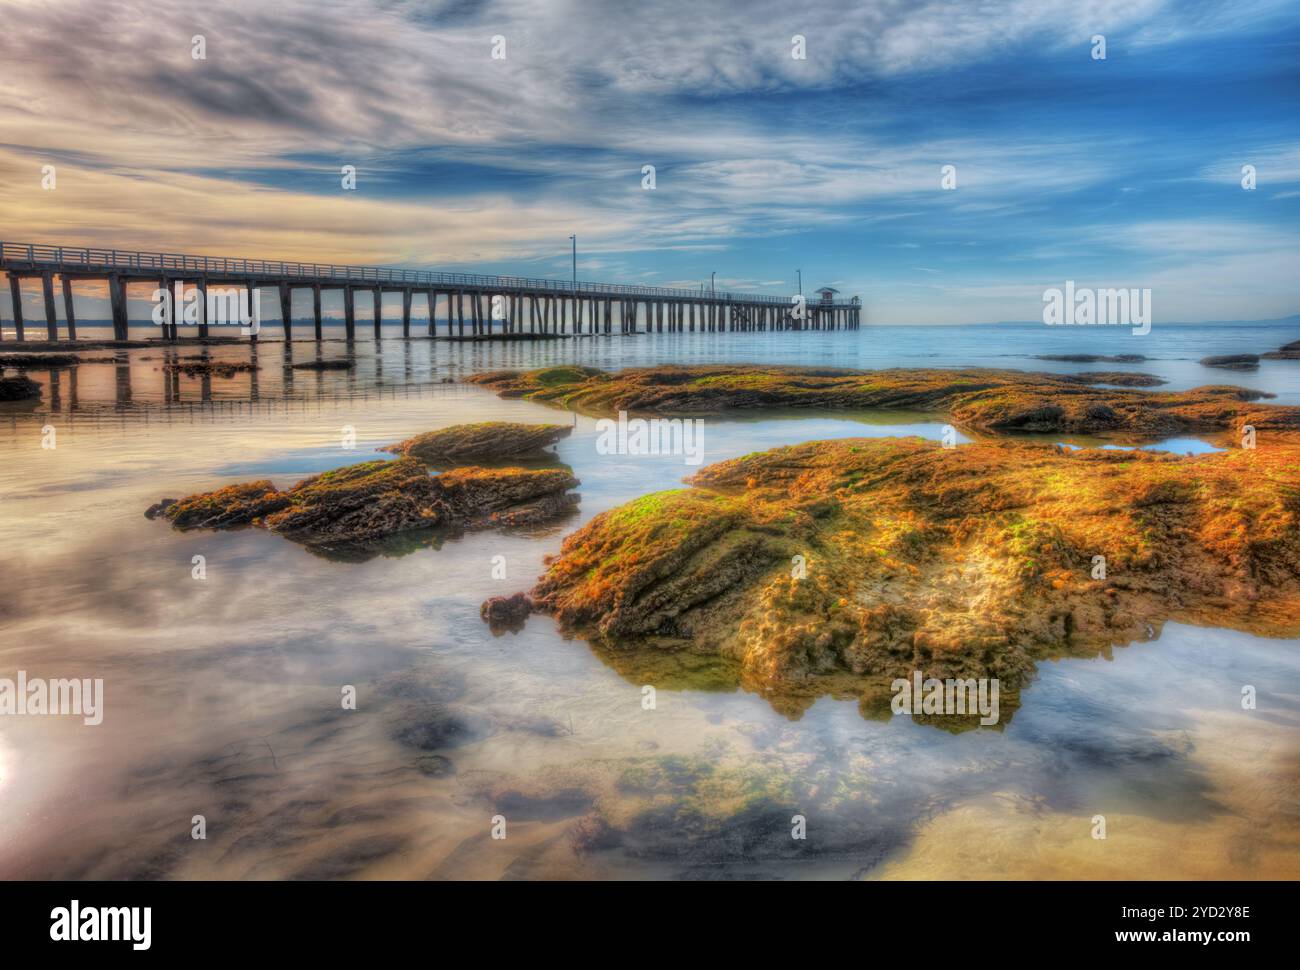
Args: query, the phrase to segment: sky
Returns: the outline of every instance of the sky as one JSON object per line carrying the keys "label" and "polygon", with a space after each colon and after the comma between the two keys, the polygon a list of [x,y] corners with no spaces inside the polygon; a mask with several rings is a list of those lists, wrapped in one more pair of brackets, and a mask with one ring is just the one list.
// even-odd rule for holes
{"label": "sky", "polygon": [[[866,323],[955,324],[1041,319],[1044,290],[1073,279],[1078,286],[1150,288],[1155,321],[1271,320],[1300,310],[1300,1],[1039,0],[846,3],[514,0],[500,2],[92,0],[0,0],[0,240],[569,278],[571,233],[577,236],[580,279],[695,288],[716,273],[719,289],[783,295],[828,284],[863,299]],[[343,166],[356,167],[356,189],[343,188]],[[1254,166],[1255,189],[1243,189],[1242,166]],[[955,188],[943,188],[944,166],[955,170]]]}

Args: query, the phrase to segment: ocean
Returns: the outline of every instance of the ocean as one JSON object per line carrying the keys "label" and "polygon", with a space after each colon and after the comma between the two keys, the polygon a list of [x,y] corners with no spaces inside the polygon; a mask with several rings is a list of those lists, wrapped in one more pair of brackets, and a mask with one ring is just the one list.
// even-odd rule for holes
{"label": "ocean", "polygon": [[[532,616],[521,633],[493,636],[478,614],[484,599],[529,588],[566,536],[595,515],[694,473],[679,457],[601,455],[595,421],[457,382],[474,371],[574,363],[609,369],[660,363],[757,362],[857,368],[912,367],[1141,371],[1163,377],[1166,390],[1229,383],[1272,392],[1278,403],[1300,404],[1300,361],[1264,361],[1257,372],[1215,371],[1196,362],[1207,355],[1265,352],[1300,337],[1297,326],[1157,326],[1144,338],[1118,327],[872,327],[840,333],[673,334],[480,344],[360,337],[352,371],[294,372],[282,364],[349,353],[342,340],[278,342],[270,325],[257,346],[216,346],[212,357],[261,365],[228,379],[171,377],[161,365],[189,347],[84,352],[108,361],[28,374],[44,386],[39,404],[0,405],[0,540],[6,548],[0,609],[0,676],[103,679],[103,724],[88,727],[81,718],[0,716],[0,878],[980,878],[1293,878],[1300,873],[1300,828],[1293,788],[1300,757],[1300,643],[1166,622],[1151,641],[1043,663],[1015,713],[992,728],[951,733],[898,716],[879,720],[850,697],[819,695],[794,708],[745,689],[726,664],[697,657],[668,658],[650,674],[644,659],[562,636],[548,617]],[[479,420],[573,423],[557,452],[582,482],[577,514],[548,528],[476,532],[358,562],[324,558],[263,530],[181,534],[142,514],[155,501],[263,477],[282,487],[310,474],[383,456],[374,449],[423,431]],[[942,415],[884,413],[721,416],[705,422],[704,464],[780,445],[829,437],[942,434]],[[1134,364],[1045,362],[1040,354],[1145,354]],[[1242,710],[1242,686],[1257,689],[1258,709]],[[653,710],[641,703],[648,676],[658,684]],[[806,820],[807,840],[791,840],[794,817]],[[355,688],[356,711],[340,708],[344,688]],[[493,838],[495,816],[507,822],[506,838]],[[0,354],[20,349],[7,330]]]}

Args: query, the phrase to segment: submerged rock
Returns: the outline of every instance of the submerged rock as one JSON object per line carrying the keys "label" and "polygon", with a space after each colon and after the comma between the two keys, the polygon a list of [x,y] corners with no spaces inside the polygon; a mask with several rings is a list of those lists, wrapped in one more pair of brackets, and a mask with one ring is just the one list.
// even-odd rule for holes
{"label": "submerged rock", "polygon": [[202,528],[221,529],[250,525],[263,527],[309,545],[366,542],[417,529],[529,524],[571,508],[578,498],[566,493],[580,483],[568,470],[508,468],[504,469],[462,468],[433,477],[416,459],[404,458],[392,461],[376,460],[312,476],[281,492],[268,480],[244,483],[188,497],[156,510],[180,529]]}
{"label": "submerged rock", "polygon": [[1066,354],[1062,355],[1036,355],[1034,359],[1059,362],[1090,363],[1098,362],[1119,363],[1129,363],[1142,362],[1148,359],[1144,355],[1136,354],[1104,355],[1090,354]]}
{"label": "submerged rock", "polygon": [[1254,370],[1259,368],[1260,355],[1251,354],[1241,354],[1237,355],[1224,355],[1202,358],[1199,362],[1202,366],[1236,370]]}
{"label": "submerged rock", "polygon": [[191,357],[165,363],[162,369],[168,373],[178,373],[187,377],[214,376],[224,378],[230,378],[242,373],[250,373],[260,370],[260,365],[250,361],[230,361]]}
{"label": "submerged rock", "polygon": [[548,424],[527,424],[497,421],[460,425],[424,433],[380,450],[414,458],[427,463],[454,462],[529,458],[542,456],[545,448],[572,434],[571,426]]}
{"label": "submerged rock", "polygon": [[35,399],[41,397],[41,389],[39,384],[24,376],[16,376],[14,377],[0,377],[0,401],[21,401]]}
{"label": "submerged rock", "polygon": [[145,510],[144,515],[147,519],[152,520],[176,503],[178,499],[172,498],[164,498],[159,501]]}
{"label": "submerged rock", "polygon": [[1249,403],[1272,395],[1260,391],[1228,386],[1208,386],[1180,392],[1149,392],[1094,385],[1113,382],[1114,373],[1094,374],[1088,384],[1080,376],[983,369],[974,370],[906,369],[863,371],[823,368],[718,365],[711,366],[634,368],[612,373],[571,366],[524,372],[501,371],[476,374],[467,379],[507,397],[522,397],[596,414],[635,413],[675,415],[703,415],[755,409],[896,410],[943,412],[956,424],[977,431],[1162,437],[1186,433],[1230,431],[1243,427],[1300,429],[1300,407],[1254,406]]}
{"label": "submerged rock", "polygon": [[296,370],[312,370],[316,371],[337,370],[349,370],[355,368],[355,361],[351,359],[324,359],[296,363],[289,365],[289,369]]}
{"label": "submerged rock", "polygon": [[1085,384],[1105,384],[1129,387],[1152,387],[1167,384],[1165,380],[1155,375],[1143,373],[1129,372],[1116,372],[1092,371],[1060,376]]}
{"label": "submerged rock", "polygon": [[1300,359],[1300,340],[1283,345],[1278,351],[1267,352],[1261,356],[1265,359],[1278,359],[1295,360]]}
{"label": "submerged rock", "polygon": [[511,596],[500,596],[492,597],[482,604],[480,612],[482,617],[488,624],[493,633],[517,632],[523,628],[527,619],[533,609],[533,603],[526,593],[517,593]]}
{"label": "submerged rock", "polygon": [[18,369],[35,369],[68,367],[88,363],[111,363],[117,360],[112,357],[93,357],[85,358],[73,353],[13,353],[9,354],[0,354],[0,368],[11,367]]}
{"label": "submerged rock", "polygon": [[1300,636],[1300,442],[1189,457],[1137,451],[1082,450],[1009,442],[944,447],[913,439],[843,439],[786,447],[707,467],[688,480],[691,487],[649,495],[598,516],[569,538],[530,594],[537,609],[554,614],[564,630],[629,651],[653,651],[685,641],[739,662],[744,684],[768,692],[821,681],[842,694],[853,677],[860,697],[920,670],[927,677],[1000,678],[1006,709],[1038,659],[1152,638],[1165,620],[1224,626],[1275,636]]}

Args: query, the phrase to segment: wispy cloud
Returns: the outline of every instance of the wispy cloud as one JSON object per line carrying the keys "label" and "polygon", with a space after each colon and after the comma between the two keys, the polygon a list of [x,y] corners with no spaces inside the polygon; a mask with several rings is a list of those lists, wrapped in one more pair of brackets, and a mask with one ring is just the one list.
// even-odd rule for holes
{"label": "wispy cloud", "polygon": [[[788,289],[795,265],[875,296],[899,274],[943,275],[951,300],[1012,298],[1040,271],[1114,272],[1122,258],[1148,274],[1263,255],[1262,266],[1294,242],[1277,225],[1294,212],[1300,148],[1285,136],[1294,106],[1261,73],[1179,122],[1189,57],[1181,45],[1225,43],[1213,71],[1265,71],[1249,43],[1297,37],[1275,0],[1252,0],[1227,15],[1205,4],[1141,0],[1046,0],[817,3],[793,9],[786,0],[710,5],[674,0],[650,4],[563,0],[367,0],[199,3],[194,0],[4,0],[0,38],[0,191],[4,235],[44,240],[339,261],[516,268],[549,264],[572,232],[581,238],[584,272],[697,280],[717,267],[735,284]],[[1223,213],[1240,199],[1209,194],[1236,183],[1246,162],[1258,166],[1256,210]],[[358,191],[345,193],[337,182],[344,163],[358,167]],[[1111,60],[1091,61],[1090,37],[1107,34]],[[43,164],[58,166],[57,191],[39,187]],[[938,187],[943,165],[956,166],[957,190]],[[906,248],[926,248],[926,268],[906,263]],[[640,188],[645,164],[657,167],[655,191]],[[805,38],[807,59],[791,57],[794,35]],[[206,60],[191,57],[193,36],[206,40]],[[496,36],[504,38],[505,58],[492,58]]]}

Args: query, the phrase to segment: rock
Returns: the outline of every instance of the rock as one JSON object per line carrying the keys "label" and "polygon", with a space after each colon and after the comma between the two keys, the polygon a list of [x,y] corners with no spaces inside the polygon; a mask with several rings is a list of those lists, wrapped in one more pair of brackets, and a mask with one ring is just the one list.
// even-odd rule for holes
{"label": "rock", "polygon": [[146,509],[144,514],[147,519],[152,520],[172,506],[176,504],[177,499],[173,498],[165,498]]}
{"label": "rock", "polygon": [[392,739],[402,745],[424,751],[432,751],[458,747],[481,739],[494,733],[492,725],[480,716],[438,704],[407,704],[394,713],[389,734]]}
{"label": "rock", "polygon": [[21,401],[41,398],[41,388],[39,384],[24,376],[7,377],[0,377],[0,401]]}
{"label": "rock", "polygon": [[1260,359],[1259,355],[1249,354],[1240,354],[1238,355],[1225,355],[1202,358],[1199,362],[1202,366],[1236,370],[1253,370],[1258,368]]}
{"label": "rock", "polygon": [[101,357],[83,358],[73,353],[13,353],[11,354],[0,354],[0,368],[9,367],[20,369],[62,368],[85,363],[112,363],[117,360],[112,357]]}
{"label": "rock", "polygon": [[1114,374],[1062,375],[1001,370],[906,370],[858,371],[822,368],[723,365],[713,366],[629,368],[613,374],[570,366],[527,372],[493,372],[474,375],[468,381],[494,390],[503,397],[520,397],[593,414],[705,415],[768,409],[901,410],[948,413],[955,425],[979,432],[1023,432],[1160,438],[1181,434],[1234,431],[1245,424],[1272,429],[1300,429],[1300,407],[1252,407],[1249,403],[1270,396],[1266,392],[1229,386],[1207,386],[1181,392],[1152,392],[1094,385],[1113,382]]}
{"label": "rock", "polygon": [[355,368],[355,361],[348,359],[324,359],[297,363],[289,365],[289,369],[322,371],[329,370],[347,370]]}
{"label": "rock", "polygon": [[228,361],[198,358],[184,358],[177,361],[165,363],[162,369],[168,373],[178,373],[187,377],[214,376],[222,378],[230,378],[242,373],[260,371],[260,365],[247,361]]}
{"label": "rock", "polygon": [[424,433],[380,450],[408,456],[430,464],[530,458],[541,456],[546,448],[572,433],[571,426],[548,424],[527,424],[493,421],[461,425]]}
{"label": "rock", "polygon": [[1086,384],[1106,384],[1129,387],[1150,387],[1164,385],[1166,381],[1155,375],[1131,372],[1110,372],[1094,371],[1060,376]]}
{"label": "rock", "polygon": [[492,597],[482,604],[480,612],[482,617],[488,624],[493,633],[516,632],[523,629],[525,623],[533,608],[531,598],[526,594],[521,592],[510,596],[498,596]]}
{"label": "rock", "polygon": [[179,529],[203,528],[220,529],[251,525],[263,527],[309,545],[367,542],[413,530],[440,527],[466,528],[515,524],[511,517],[517,513],[534,522],[537,508],[557,514],[570,508],[577,498],[564,493],[580,484],[568,470],[507,468],[503,469],[462,468],[434,477],[416,459],[404,458],[392,461],[376,460],[312,476],[281,492],[266,479],[187,497],[157,510]]}
{"label": "rock", "polygon": [[243,483],[173,501],[160,511],[177,529],[225,529],[250,524],[289,505],[288,496],[277,491],[270,480],[259,480],[251,483]]}
{"label": "rock", "polygon": [[1084,354],[1069,354],[1065,355],[1036,355],[1035,359],[1060,362],[1089,363],[1097,362],[1120,363],[1129,363],[1142,362],[1148,360],[1144,355],[1136,354],[1106,355]]}
{"label": "rock", "polygon": [[1266,359],[1276,359],[1295,360],[1300,359],[1300,341],[1294,341],[1282,346],[1279,350],[1263,354],[1262,357]]}
{"label": "rock", "polygon": [[[1145,637],[1168,618],[1280,637],[1300,636],[1300,441],[1279,434],[1267,449],[1239,449],[1191,457],[1140,451],[1070,450],[1030,443],[982,442],[949,449],[917,439],[852,439],[801,444],[709,466],[689,480],[690,488],[654,493],[600,515],[568,538],[530,594],[534,609],[554,614],[562,629],[625,655],[641,652],[656,656],[676,642],[740,662],[742,682],[773,700],[786,691],[878,691],[919,669],[926,677],[999,678],[1007,707],[1040,658],[1094,652]],[[1095,554],[1107,557],[1107,581],[1091,578]]]}

